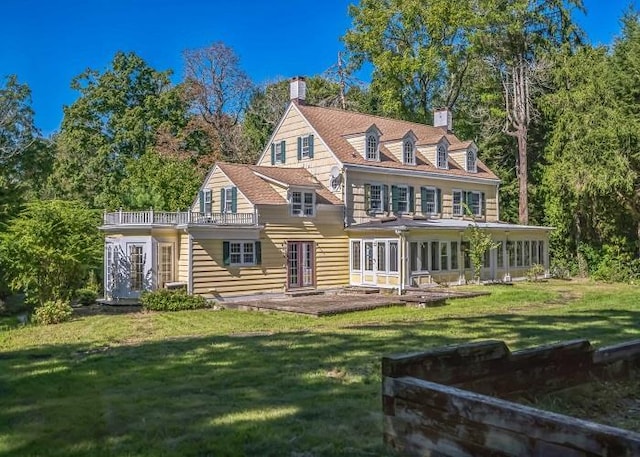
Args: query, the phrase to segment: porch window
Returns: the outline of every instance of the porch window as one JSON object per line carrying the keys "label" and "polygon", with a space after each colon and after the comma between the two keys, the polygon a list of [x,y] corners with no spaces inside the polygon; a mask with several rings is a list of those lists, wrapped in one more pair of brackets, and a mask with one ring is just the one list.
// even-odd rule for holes
{"label": "porch window", "polygon": [[164,287],[165,284],[174,280],[173,246],[172,244],[166,243],[159,244],[158,277],[159,287]]}
{"label": "porch window", "polygon": [[504,268],[504,244],[503,240],[498,242],[497,251],[497,267],[500,268]]}
{"label": "porch window", "polygon": [[413,273],[414,272],[418,270],[418,243],[416,242],[411,242],[410,245],[410,269]]}
{"label": "porch window", "polygon": [[351,240],[351,269],[354,271],[361,271],[361,241],[355,241]]}
{"label": "porch window", "polygon": [[420,266],[419,270],[424,271],[428,271],[429,269],[429,243],[427,242],[421,242],[420,245],[420,262],[419,266]]}
{"label": "porch window", "polygon": [[223,241],[223,264],[226,266],[249,266],[261,264],[261,242],[257,241]]}
{"label": "porch window", "polygon": [[377,271],[378,271],[382,272],[387,271],[386,258],[386,243],[384,242],[378,242],[377,245]]}
{"label": "porch window", "polygon": [[469,255],[470,243],[466,241],[461,243],[461,247],[463,254],[463,266],[465,270],[471,268],[471,259]]}
{"label": "porch window", "polygon": [[538,241],[536,240],[532,241],[531,240],[532,248],[532,262],[533,264],[537,264],[539,263],[538,250]]}
{"label": "porch window", "polygon": [[523,251],[522,247],[523,243],[522,241],[517,241],[516,244],[516,253],[515,251],[516,257],[516,263],[518,267],[524,266],[523,265]]}
{"label": "porch window", "polygon": [[458,242],[453,240],[450,244],[451,250],[450,248],[451,258],[451,270],[457,270],[459,266],[458,263]]}
{"label": "porch window", "polygon": [[524,253],[524,266],[530,266],[531,264],[530,254],[531,254],[530,246],[530,242],[527,240],[528,241],[524,241],[523,245]]}
{"label": "porch window", "polygon": [[398,272],[398,241],[389,241],[389,272]]}
{"label": "porch window", "polygon": [[143,246],[139,245],[129,245],[130,282],[130,291],[139,291],[143,290],[144,284],[144,261]]}
{"label": "porch window", "polygon": [[514,242],[512,241],[507,241],[506,245],[507,249],[508,259],[508,263],[509,267],[514,267],[516,266],[515,259],[515,249]]}
{"label": "porch window", "polygon": [[440,242],[440,265],[442,270],[448,270],[448,243],[444,242]]}
{"label": "porch window", "polygon": [[364,267],[365,271],[373,271],[374,262],[373,261],[374,257],[373,252],[373,242],[368,241],[368,242],[363,243],[365,244],[364,249]]}
{"label": "porch window", "polygon": [[538,242],[538,257],[539,263],[544,265],[545,260],[544,255],[544,241],[540,240]]}
{"label": "porch window", "polygon": [[431,271],[436,271],[440,270],[439,246],[439,242],[435,241],[431,241]]}

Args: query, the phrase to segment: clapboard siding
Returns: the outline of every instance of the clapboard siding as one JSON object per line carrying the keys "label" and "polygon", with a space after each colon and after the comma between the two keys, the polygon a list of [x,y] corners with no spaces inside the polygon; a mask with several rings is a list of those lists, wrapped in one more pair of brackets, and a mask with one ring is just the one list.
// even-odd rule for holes
{"label": "clapboard siding", "polygon": [[[286,145],[286,160],[284,164],[275,164],[279,167],[285,167],[304,168],[317,178],[319,182],[329,188],[330,172],[332,167],[338,165],[338,161],[328,149],[297,109],[294,105],[286,114],[280,127],[274,136],[272,142],[267,145],[265,152],[258,164],[261,166],[272,166],[271,161],[271,143],[278,143],[284,140]],[[310,134],[314,134],[314,157],[298,160],[297,155],[297,144],[298,138]],[[342,190],[338,189],[334,193],[338,198],[342,199]]]}
{"label": "clapboard siding", "polygon": [[[370,218],[365,209],[364,187],[366,183],[388,185],[390,190],[392,185],[404,185],[413,186],[415,190],[415,206],[416,214],[421,214],[421,199],[420,186],[441,188],[442,193],[442,218],[453,218],[453,190],[485,192],[486,202],[486,221],[496,221],[498,216],[496,195],[497,189],[496,185],[458,182],[433,178],[422,178],[405,176],[357,172],[353,171],[348,174],[348,201],[352,202],[348,210],[348,217],[352,223],[362,222]],[[479,220],[485,221],[485,217]]]}
{"label": "clapboard siding", "polygon": [[316,218],[290,217],[288,205],[259,206],[260,222],[265,226],[260,238],[262,250],[262,264],[248,267],[223,267],[222,240],[193,240],[193,271],[194,293],[209,296],[221,295],[228,296],[257,293],[280,293],[286,290],[286,241],[314,241],[316,248],[316,284],[318,288],[325,288],[342,286],[348,283],[348,242],[342,223],[342,207],[320,206]]}
{"label": "clapboard siding", "polygon": [[179,238],[178,261],[178,281],[184,282],[188,282],[188,273],[189,251],[189,235],[185,233],[182,233]]}

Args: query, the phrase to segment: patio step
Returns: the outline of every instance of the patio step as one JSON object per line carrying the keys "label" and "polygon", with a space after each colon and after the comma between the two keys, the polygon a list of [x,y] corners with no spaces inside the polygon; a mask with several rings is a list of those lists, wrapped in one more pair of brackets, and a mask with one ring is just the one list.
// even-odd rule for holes
{"label": "patio step", "polygon": [[349,286],[342,289],[341,293],[346,294],[379,294],[381,289],[373,287],[351,286]]}
{"label": "patio step", "polygon": [[326,292],[313,289],[309,289],[307,290],[301,290],[289,291],[285,293],[285,296],[290,297],[294,297],[292,298],[298,297],[324,295],[325,293]]}

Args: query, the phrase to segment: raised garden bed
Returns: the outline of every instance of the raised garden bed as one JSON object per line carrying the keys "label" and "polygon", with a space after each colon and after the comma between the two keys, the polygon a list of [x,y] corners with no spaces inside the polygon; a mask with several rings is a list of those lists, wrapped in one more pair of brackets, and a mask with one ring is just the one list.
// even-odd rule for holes
{"label": "raised garden bed", "polygon": [[635,432],[544,410],[512,401],[522,399],[551,399],[553,392],[592,382],[593,378],[627,380],[640,364],[640,340],[595,350],[586,339],[512,352],[502,341],[491,341],[439,348],[424,352],[385,357],[382,363],[383,389],[384,439],[388,446],[407,455],[468,456],[537,456],[553,457],[640,456],[640,434]]}

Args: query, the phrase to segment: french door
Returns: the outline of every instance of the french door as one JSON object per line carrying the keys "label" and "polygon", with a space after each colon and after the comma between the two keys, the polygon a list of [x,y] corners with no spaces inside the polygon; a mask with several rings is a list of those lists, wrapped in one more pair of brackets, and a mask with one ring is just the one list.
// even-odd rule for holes
{"label": "french door", "polygon": [[287,269],[287,287],[290,289],[304,287],[311,287],[315,285],[315,243],[311,241],[289,241],[287,244],[288,262]]}

